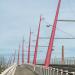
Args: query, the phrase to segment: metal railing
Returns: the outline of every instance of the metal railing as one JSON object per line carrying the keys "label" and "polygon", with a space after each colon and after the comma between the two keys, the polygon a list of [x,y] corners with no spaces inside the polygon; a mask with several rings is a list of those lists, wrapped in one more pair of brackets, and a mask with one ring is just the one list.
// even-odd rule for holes
{"label": "metal railing", "polygon": [[37,65],[28,64],[27,67],[28,65],[30,69],[36,73],[38,74],[36,75],[75,75],[75,72],[70,72],[67,70],[60,69],[56,68],[49,67],[47,68],[43,66]]}
{"label": "metal railing", "polygon": [[59,69],[50,67],[46,68],[46,67],[35,66],[35,72],[40,75],[75,75],[75,72],[68,72],[68,70]]}

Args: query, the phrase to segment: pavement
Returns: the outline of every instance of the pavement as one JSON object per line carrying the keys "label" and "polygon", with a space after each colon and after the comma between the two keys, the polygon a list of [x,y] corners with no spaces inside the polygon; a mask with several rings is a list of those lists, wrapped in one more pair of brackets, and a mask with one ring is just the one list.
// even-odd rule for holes
{"label": "pavement", "polygon": [[18,65],[16,68],[15,74],[13,75],[37,75],[37,74],[26,66],[24,65]]}

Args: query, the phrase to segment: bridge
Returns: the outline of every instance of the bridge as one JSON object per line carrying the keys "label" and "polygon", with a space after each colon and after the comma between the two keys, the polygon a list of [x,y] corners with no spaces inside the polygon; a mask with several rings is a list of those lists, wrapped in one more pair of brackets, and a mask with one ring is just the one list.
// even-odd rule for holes
{"label": "bridge", "polygon": [[12,65],[3,72],[1,73],[3,74],[0,74],[1,75],[75,75],[75,65],[58,65],[54,64],[56,65],[51,65],[48,67],[43,66],[41,65],[42,66],[38,65],[26,64],[19,65],[15,64]]}
{"label": "bridge", "polygon": [[14,61],[15,61],[15,57],[14,57],[13,64],[12,64],[4,71],[0,74],[1,75],[75,75],[75,65],[73,64],[68,65],[70,64],[64,64],[64,46],[62,46],[62,59],[61,64],[51,64],[51,61],[52,49],[55,36],[55,34],[57,23],[59,21],[65,21],[63,20],[58,20],[59,10],[60,9],[61,1],[62,0],[58,0],[58,4],[55,17],[54,22],[52,26],[52,31],[51,36],[49,42],[49,44],[45,60],[44,64],[37,64],[37,57],[38,47],[38,43],[40,38],[39,34],[40,36],[40,29],[42,18],[42,16],[40,16],[40,18],[38,30],[36,42],[34,53],[33,63],[30,63],[30,48],[31,44],[30,46],[31,38],[31,30],[30,33],[29,40],[28,55],[28,59],[26,64],[24,61],[24,40],[23,38],[22,51],[22,64],[20,64],[20,46],[19,44],[18,55],[18,59],[16,64]]}

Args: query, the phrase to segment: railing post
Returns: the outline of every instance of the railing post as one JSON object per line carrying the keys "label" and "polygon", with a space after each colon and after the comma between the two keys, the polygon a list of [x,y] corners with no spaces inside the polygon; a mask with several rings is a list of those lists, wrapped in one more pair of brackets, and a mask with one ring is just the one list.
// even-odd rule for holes
{"label": "railing post", "polygon": [[48,69],[48,75],[50,75],[49,72],[49,66]]}
{"label": "railing post", "polygon": [[72,72],[73,75],[75,75],[75,72]]}
{"label": "railing post", "polygon": [[43,75],[45,75],[45,67],[43,65],[42,69]]}
{"label": "railing post", "polygon": [[53,75],[55,75],[55,68],[51,69],[53,70],[52,73],[53,71]]}
{"label": "railing post", "polygon": [[46,75],[48,75],[48,68],[45,69]]}
{"label": "railing post", "polygon": [[63,70],[61,68],[61,75],[63,75]]}
{"label": "railing post", "polygon": [[50,75],[52,75],[52,66],[50,69]]}
{"label": "railing post", "polygon": [[61,70],[58,69],[58,75],[61,75]]}
{"label": "railing post", "polygon": [[65,74],[68,75],[68,72]]}
{"label": "railing post", "polygon": [[42,69],[43,75],[45,75],[44,72],[44,68],[42,66]]}
{"label": "railing post", "polygon": [[41,65],[40,70],[40,74],[38,75],[43,75],[43,70]]}
{"label": "railing post", "polygon": [[66,69],[65,74],[66,75],[68,75],[68,71]]}
{"label": "railing post", "polygon": [[52,75],[52,67],[50,67],[49,70],[49,75]]}
{"label": "railing post", "polygon": [[56,75],[58,75],[58,69],[56,69]]}

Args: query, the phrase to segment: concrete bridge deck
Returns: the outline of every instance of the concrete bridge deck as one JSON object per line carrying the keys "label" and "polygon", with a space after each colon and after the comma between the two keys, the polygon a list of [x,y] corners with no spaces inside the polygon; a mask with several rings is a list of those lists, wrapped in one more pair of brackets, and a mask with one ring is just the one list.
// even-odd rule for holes
{"label": "concrete bridge deck", "polygon": [[20,65],[22,66],[18,66],[17,65],[16,70],[14,75],[37,75],[37,74],[26,66],[24,65]]}
{"label": "concrete bridge deck", "polygon": [[[47,69],[45,66],[42,66],[42,65],[33,65],[33,64],[21,64],[21,65],[17,65],[17,64],[12,65],[3,72],[2,72],[2,74],[0,74],[0,75],[75,75],[75,67],[73,65],[71,65],[68,67],[67,65],[65,66],[64,65],[55,65],[56,66],[48,67]],[[62,67],[63,66],[63,67]],[[72,67],[73,66],[73,67]],[[65,69],[66,68],[66,69]],[[73,69],[72,69],[73,68]],[[69,71],[70,70],[70,71]]]}

